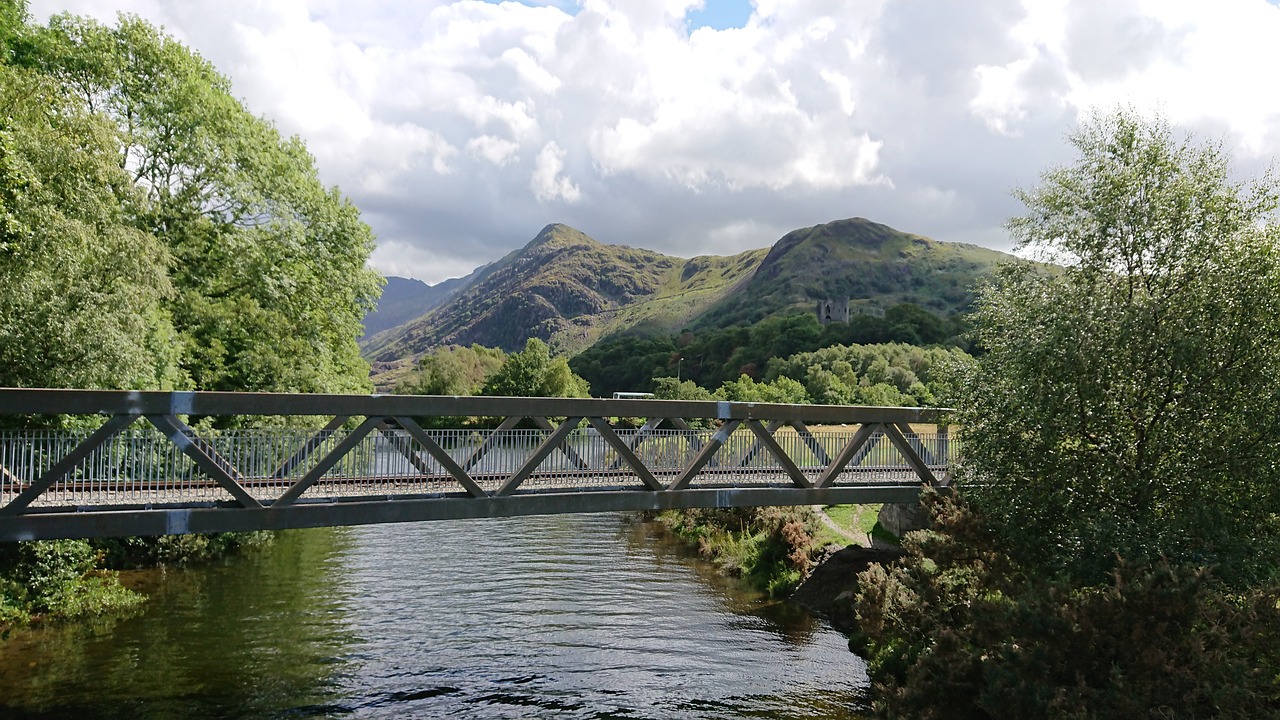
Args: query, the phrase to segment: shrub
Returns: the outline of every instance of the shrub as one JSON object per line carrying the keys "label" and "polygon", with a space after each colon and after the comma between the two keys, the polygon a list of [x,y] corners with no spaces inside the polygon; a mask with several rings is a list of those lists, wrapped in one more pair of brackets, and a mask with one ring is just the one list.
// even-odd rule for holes
{"label": "shrub", "polygon": [[1160,561],[1136,565],[1119,560],[1109,581],[1079,588],[1061,577],[1032,576],[1010,559],[981,517],[959,501],[932,496],[933,529],[909,533],[902,544],[909,554],[892,568],[876,566],[861,574],[855,612],[859,632],[850,644],[866,657],[877,711],[885,717],[938,718],[1075,718],[1274,717],[1280,710],[1280,589],[1255,590],[1243,595],[1228,594],[1210,579],[1209,569]]}

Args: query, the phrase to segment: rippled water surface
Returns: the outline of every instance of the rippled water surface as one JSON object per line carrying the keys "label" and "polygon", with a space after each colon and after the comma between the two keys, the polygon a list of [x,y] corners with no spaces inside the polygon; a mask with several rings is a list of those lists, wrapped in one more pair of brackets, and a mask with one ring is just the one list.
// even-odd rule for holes
{"label": "rippled water surface", "polygon": [[152,597],[144,611],[128,619],[23,632],[0,645],[0,716],[23,718],[329,717],[608,718],[855,718],[866,682],[864,667],[839,634],[783,604],[766,604],[649,536],[644,526],[615,515],[582,515],[373,526],[288,532],[267,551],[218,567],[144,574],[133,579]]}

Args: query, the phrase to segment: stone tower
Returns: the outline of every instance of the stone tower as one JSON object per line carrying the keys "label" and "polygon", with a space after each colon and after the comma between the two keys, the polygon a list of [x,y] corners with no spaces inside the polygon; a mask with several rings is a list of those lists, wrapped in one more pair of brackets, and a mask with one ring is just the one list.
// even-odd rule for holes
{"label": "stone tower", "polygon": [[820,323],[824,325],[828,323],[835,322],[848,323],[850,315],[848,298],[823,299],[817,303],[817,316]]}

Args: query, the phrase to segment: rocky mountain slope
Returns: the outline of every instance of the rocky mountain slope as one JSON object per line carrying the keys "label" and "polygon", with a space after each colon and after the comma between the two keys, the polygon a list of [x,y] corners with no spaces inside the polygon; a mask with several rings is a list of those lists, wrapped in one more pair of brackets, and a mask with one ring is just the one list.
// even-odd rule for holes
{"label": "rocky mountain slope", "polygon": [[375,362],[391,362],[445,344],[467,345],[473,343],[510,350],[520,349],[530,336],[547,341],[556,352],[571,354],[591,345],[599,337],[612,332],[642,328],[653,333],[680,329],[740,284],[745,283],[766,254],[764,249],[729,257],[676,258],[652,251],[601,243],[565,225],[548,225],[526,246],[462,279],[460,286],[444,303],[410,322],[372,336],[365,344],[365,355]]}
{"label": "rocky mountain slope", "polygon": [[364,334],[361,338],[362,343],[378,333],[411,321],[443,303],[451,293],[463,284],[463,279],[457,278],[446,280],[435,285],[429,285],[419,280],[391,276],[386,278],[386,283],[376,308],[364,317]]}
{"label": "rocky mountain slope", "polygon": [[[726,257],[706,256],[684,259],[642,249],[603,244],[569,226],[549,225],[524,247],[462,279],[441,283],[423,303],[417,317],[391,328],[380,310],[372,316],[386,328],[366,338],[363,349],[379,375],[391,371],[436,346],[477,343],[510,351],[521,348],[529,337],[544,339],[558,353],[575,354],[608,335],[623,333],[654,335],[748,324],[773,315],[812,311],[819,300],[848,298],[853,312],[878,313],[898,303],[911,302],[943,316],[962,310],[971,300],[972,287],[977,278],[1011,255],[975,246],[934,241],[858,217],[792,231],[770,247]],[[406,316],[398,282],[391,306]]]}
{"label": "rocky mountain slope", "polygon": [[894,305],[908,301],[943,316],[964,310],[972,300],[972,288],[977,278],[1000,262],[1013,259],[1009,254],[973,245],[943,242],[903,232],[863,218],[850,218],[790,232],[774,244],[748,284],[712,307],[695,325],[699,328],[716,328],[746,324],[793,309],[810,311],[818,300],[848,298],[852,311],[877,314]]}

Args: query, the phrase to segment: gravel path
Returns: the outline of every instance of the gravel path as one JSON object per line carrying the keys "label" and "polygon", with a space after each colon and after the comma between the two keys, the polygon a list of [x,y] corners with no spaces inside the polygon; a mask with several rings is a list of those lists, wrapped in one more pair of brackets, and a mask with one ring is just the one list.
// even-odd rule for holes
{"label": "gravel path", "polygon": [[853,544],[864,547],[867,547],[867,539],[864,535],[852,532],[840,526],[826,514],[822,506],[811,506],[821,522],[834,532],[850,541]]}

